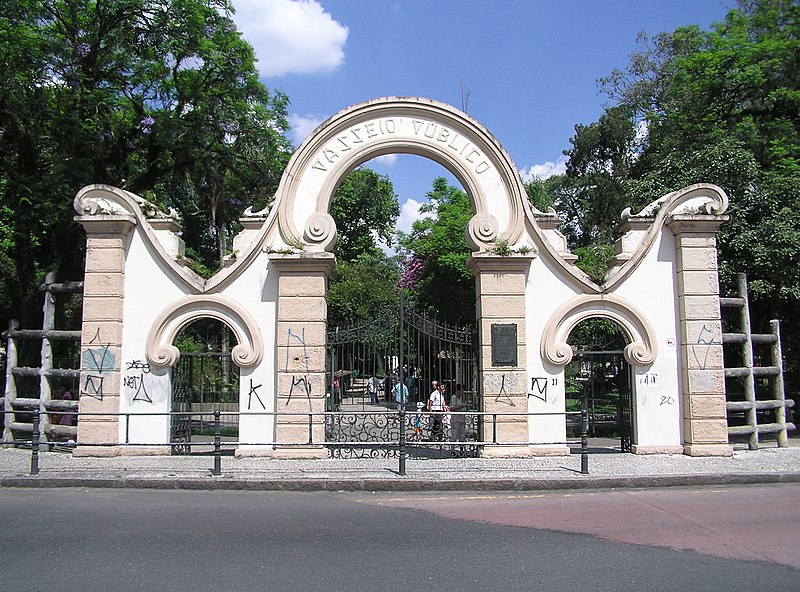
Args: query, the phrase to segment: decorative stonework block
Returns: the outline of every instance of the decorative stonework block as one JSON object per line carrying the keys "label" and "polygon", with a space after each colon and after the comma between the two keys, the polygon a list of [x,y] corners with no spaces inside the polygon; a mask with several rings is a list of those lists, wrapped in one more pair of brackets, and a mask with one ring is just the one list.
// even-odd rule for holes
{"label": "decorative stonework block", "polygon": [[719,294],[717,271],[690,271],[679,272],[679,281],[684,295],[691,295],[693,294],[700,295]]}
{"label": "decorative stonework block", "polygon": [[326,335],[325,325],[318,321],[305,322],[297,321],[280,321],[277,325],[277,332],[276,336],[279,355],[280,356],[281,348],[288,346],[296,346],[303,343],[309,346],[325,346]]}
{"label": "decorative stonework block", "polygon": [[327,310],[325,298],[319,297],[284,297],[280,296],[278,304],[278,320],[287,322],[296,320],[301,321],[318,321],[323,322],[326,320]]}
{"label": "decorative stonework block", "polygon": [[483,294],[479,300],[478,310],[477,315],[482,319],[492,318],[493,319],[508,319],[519,318],[521,313],[525,310],[525,296],[521,295],[487,296]]}
{"label": "decorative stonework block", "polygon": [[727,423],[725,419],[692,419],[685,422],[685,431],[687,444],[710,444],[727,443],[728,439],[727,428]]}
{"label": "decorative stonework block", "polygon": [[[309,396],[300,389],[296,388],[290,397],[285,396],[285,394],[279,394],[276,407],[277,412],[283,414],[301,414],[299,415],[290,415],[280,418],[285,423],[303,423],[308,424],[308,413],[320,413],[324,412],[324,393],[317,391],[317,393]],[[312,421],[316,422],[321,421],[319,417],[313,417]]]}
{"label": "decorative stonework block", "polygon": [[726,418],[726,405],[725,396],[720,394],[714,395],[694,395],[691,399],[689,407],[689,417],[693,419],[696,418]]}
{"label": "decorative stonework block", "polygon": [[117,273],[101,273],[91,272],[84,275],[84,293],[99,296],[104,296],[123,297],[124,291],[124,275]]}
{"label": "decorative stonework block", "polygon": [[477,276],[476,281],[476,294],[485,295],[524,294],[526,286],[526,277],[524,273],[508,273],[504,274],[482,273]]}
{"label": "decorative stonework block", "polygon": [[124,270],[125,260],[125,251],[120,247],[115,248],[108,248],[98,249],[90,248],[87,252],[85,269],[87,273],[94,272],[102,272],[106,273],[121,272]]}
{"label": "decorative stonework block", "polygon": [[324,296],[326,289],[326,278],[323,274],[311,275],[296,275],[289,273],[285,273],[280,275],[278,282],[280,297],[299,296]]}
{"label": "decorative stonework block", "polygon": [[701,295],[687,295],[679,297],[679,304],[684,311],[686,319],[697,319],[718,320],[720,317],[720,308],[719,299],[716,294],[705,294]]}
{"label": "decorative stonework block", "polygon": [[484,366],[482,392],[486,401],[491,398],[493,399],[497,396],[506,394],[513,395],[527,395],[527,377],[524,369],[490,370],[491,366]]}
{"label": "decorative stonework block", "polygon": [[685,248],[678,250],[679,265],[684,271],[689,270],[715,271],[718,269],[716,248]]}
{"label": "decorative stonework block", "polygon": [[[281,371],[277,372],[277,395],[279,400],[283,397],[284,401],[290,397],[294,400],[296,398],[306,401],[325,397],[327,384],[325,384],[326,376],[322,370],[316,372],[292,374]],[[309,411],[306,407],[303,411]]]}
{"label": "decorative stonework block", "polygon": [[723,358],[723,349],[721,344],[703,345],[688,345],[684,349],[687,366],[689,371],[720,369],[724,367]]}
{"label": "decorative stonework block", "polygon": [[82,328],[81,342],[89,347],[88,343],[99,338],[99,342],[110,347],[116,346],[120,348],[122,341],[123,326],[121,322],[117,320],[99,321],[89,321],[84,317]]}
{"label": "decorative stonework block", "polygon": [[323,346],[289,346],[280,349],[277,362],[279,371],[291,374],[297,374],[301,375],[313,372],[324,372],[325,366],[325,350]]}
{"label": "decorative stonework block", "polygon": [[83,308],[83,317],[84,321],[116,321],[122,319],[123,309],[123,299],[119,297],[90,297],[84,299]]}
{"label": "decorative stonework block", "polygon": [[276,443],[281,444],[291,444],[300,445],[308,443],[309,439],[309,432],[311,435],[313,445],[317,445],[321,446],[325,443],[324,426],[319,420],[312,426],[310,433],[307,421],[304,423],[290,423],[279,421],[276,426]]}
{"label": "decorative stonework block", "polygon": [[721,368],[717,370],[689,370],[688,375],[690,392],[696,394],[720,394],[725,392],[724,377],[724,373]]}
{"label": "decorative stonework block", "polygon": [[78,441],[82,444],[109,444],[118,442],[118,422],[116,417],[95,416],[93,417],[81,417],[78,426]]}

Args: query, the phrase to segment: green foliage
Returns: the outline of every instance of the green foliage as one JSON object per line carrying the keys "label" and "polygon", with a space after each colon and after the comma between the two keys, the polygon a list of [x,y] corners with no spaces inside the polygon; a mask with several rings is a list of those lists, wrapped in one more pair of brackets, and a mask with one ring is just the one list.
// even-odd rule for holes
{"label": "green foliage", "polygon": [[338,260],[352,261],[365,253],[376,254],[379,250],[376,241],[376,237],[381,239],[386,244],[390,245],[396,221],[400,211],[398,200],[389,178],[366,168],[360,168],[351,172],[343,181],[337,190],[331,203],[330,212],[336,222],[338,231],[337,241],[334,252]]}
{"label": "green foliage", "polygon": [[575,254],[579,257],[576,266],[585,272],[595,283],[602,284],[609,268],[609,262],[615,257],[615,250],[614,245],[597,244],[584,247],[580,247],[575,250]]}
{"label": "green foliage", "polygon": [[619,221],[618,215],[628,203],[622,182],[629,176],[637,156],[636,145],[636,128],[628,108],[612,107],[605,111],[598,122],[587,125],[575,125],[576,134],[570,141],[574,147],[564,153],[569,156],[566,179],[554,186],[556,209],[566,213],[568,222],[566,234],[570,243],[576,247],[585,247],[595,243],[612,243]]}
{"label": "green foliage", "polygon": [[549,212],[555,207],[552,187],[553,181],[550,180],[556,177],[551,177],[548,179],[540,179],[536,178],[523,183],[530,203],[538,210],[542,212]]}
{"label": "green foliage", "polygon": [[[77,279],[83,274],[83,230],[73,222],[72,198],[80,187],[92,182],[116,185],[178,210],[184,219],[183,239],[208,269],[217,269],[245,205],[264,205],[273,193],[290,154],[290,144],[285,137],[287,97],[280,93],[270,93],[258,80],[252,48],[241,38],[231,20],[229,0],[0,0],[0,202],[4,225],[13,233],[12,244],[0,237],[0,285],[12,286],[18,304],[34,291],[45,270],[56,268],[60,279]],[[3,307],[0,317],[6,320],[11,310]]]}
{"label": "green foliage", "polygon": [[410,295],[419,307],[433,311],[443,320],[451,324],[468,325],[474,321],[475,307],[475,297],[474,278],[465,265],[471,252],[466,242],[465,229],[474,212],[469,198],[462,190],[448,185],[446,179],[439,177],[434,180],[432,191],[427,194],[428,202],[423,206],[422,211],[435,213],[435,217],[418,219],[413,224],[411,234],[402,239],[401,244],[406,251],[424,262],[416,288]]}
{"label": "green foliage", "polygon": [[399,297],[396,290],[399,274],[397,263],[388,257],[381,251],[363,253],[351,261],[339,260],[330,280],[328,292],[328,324],[329,328],[350,326],[358,322],[373,319],[384,312],[387,306],[395,307]]}

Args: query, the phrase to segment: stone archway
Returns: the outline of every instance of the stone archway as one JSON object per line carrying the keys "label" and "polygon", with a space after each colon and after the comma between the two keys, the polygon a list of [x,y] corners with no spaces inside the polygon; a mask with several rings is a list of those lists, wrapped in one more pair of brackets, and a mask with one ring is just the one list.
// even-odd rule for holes
{"label": "stone archway", "polygon": [[[164,443],[165,436],[144,417],[167,409],[168,369],[176,353],[169,344],[177,329],[193,317],[210,316],[227,322],[236,333],[240,349],[234,352],[252,403],[243,407],[243,453],[323,457],[327,278],[334,265],[335,224],[328,211],[335,189],[352,169],[377,156],[401,152],[426,157],[445,167],[461,182],[474,208],[465,236],[473,252],[467,264],[475,277],[481,368],[479,382],[486,412],[497,412],[496,440],[514,444],[489,448],[483,454],[503,456],[566,452],[528,445],[564,440],[545,418],[563,413],[563,345],[571,327],[588,314],[604,316],[621,324],[630,341],[625,354],[638,371],[637,380],[659,375],[658,390],[669,389],[668,406],[649,405],[646,413],[650,434],[641,451],[682,450],[689,454],[728,454],[714,232],[726,218],[727,197],[720,188],[702,183],[666,195],[636,214],[624,213],[626,234],[620,239],[613,269],[599,284],[575,267],[555,215],[532,209],[515,165],[500,143],[479,123],[449,105],[419,98],[389,97],[366,102],[339,112],[317,128],[291,157],[271,207],[261,212],[245,211],[243,230],[234,240],[235,258],[212,278],[202,279],[182,264],[183,250],[177,219],[127,191],[103,185],[87,186],[78,193],[73,204],[87,235],[82,351],[81,410],[93,412],[79,423],[79,439],[88,443],[127,442],[126,431],[116,417],[141,411],[135,445]],[[153,366],[146,378],[153,395],[143,402],[127,386],[139,378],[130,374],[145,363]],[[549,385],[548,396],[542,396],[528,385]],[[282,447],[283,443],[309,442],[307,447]]]}
{"label": "stone archway", "polygon": [[[354,106],[334,116],[314,131],[293,156],[283,176],[270,217],[276,221],[280,236],[287,245],[303,245],[302,254],[273,256],[272,260],[297,291],[297,285],[319,286],[314,296],[322,302],[325,297],[325,285],[320,280],[320,265],[336,240],[336,225],[328,212],[335,190],[349,172],[370,159],[390,153],[406,153],[428,158],[443,166],[458,179],[471,201],[474,213],[466,230],[466,238],[474,254],[470,267],[476,277],[478,289],[476,305],[482,367],[491,368],[491,325],[524,326],[526,274],[539,249],[553,249],[532,221],[532,212],[515,165],[497,140],[477,122],[448,105],[418,98],[384,98]],[[297,293],[278,291],[279,335],[290,332],[292,326],[300,324],[314,335],[322,336],[323,319],[299,316],[282,318],[281,310],[297,312]],[[514,361],[503,368],[503,372],[517,374],[518,380],[508,382],[504,394],[521,402],[526,398],[524,362],[527,355],[524,331],[519,330]],[[527,439],[526,422],[502,416],[497,429],[500,440],[519,441]],[[515,252],[512,256],[498,257],[491,252],[500,238]],[[282,379],[279,367],[279,382],[289,385],[297,380],[295,371],[289,371]],[[481,378],[481,390],[491,386],[493,378],[487,372]],[[510,448],[492,450],[490,454],[505,455],[516,452]],[[306,340],[305,345],[322,352],[325,342],[310,343]],[[494,401],[484,399],[484,411],[495,410]],[[303,277],[303,265],[312,272]],[[318,400],[314,407],[321,411],[323,406]]]}

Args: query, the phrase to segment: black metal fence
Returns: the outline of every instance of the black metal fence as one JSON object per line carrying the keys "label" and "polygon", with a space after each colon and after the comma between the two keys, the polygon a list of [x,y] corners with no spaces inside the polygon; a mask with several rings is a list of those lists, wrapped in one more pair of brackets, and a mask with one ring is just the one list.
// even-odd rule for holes
{"label": "black metal fence", "polygon": [[[487,439],[452,440],[447,433],[425,435],[418,432],[417,413],[396,412],[342,413],[335,412],[313,413],[250,413],[246,415],[262,415],[303,418],[307,420],[307,437],[301,441],[257,441],[229,440],[223,443],[222,431],[223,415],[239,415],[239,411],[223,413],[219,410],[207,414],[213,426],[213,440],[204,443],[213,458],[212,475],[221,475],[223,446],[267,446],[275,448],[326,447],[333,458],[336,450],[357,449],[372,451],[368,456],[390,455],[398,458],[398,475],[406,475],[406,459],[425,456],[432,451],[440,458],[467,456],[465,450],[501,446],[565,445],[580,445],[581,473],[588,474],[588,451],[587,414],[585,406],[581,411],[557,413],[426,412],[426,416],[439,415],[450,415],[452,419],[463,415],[466,421],[482,425],[484,429],[473,432],[488,434]],[[39,453],[41,447],[58,445],[61,451],[78,445],[85,447],[173,447],[184,442],[142,443],[130,442],[129,431],[131,418],[146,416],[170,416],[172,422],[176,416],[197,415],[197,412],[145,413],[93,413],[51,412],[50,414],[68,413],[80,416],[116,416],[125,424],[124,437],[122,442],[80,442],[58,443],[42,439],[40,431],[40,414],[38,410],[32,410],[33,429],[30,440],[1,441],[0,444],[31,448],[30,475],[39,475]],[[570,416],[580,415],[582,428],[580,439],[557,442],[508,441],[498,437],[498,425],[505,421],[546,415]],[[386,426],[392,439],[385,439],[385,430],[380,431],[380,440],[368,429],[360,430],[354,440],[329,441],[330,429],[334,429],[344,421],[358,423],[360,416],[362,425],[371,422]],[[314,439],[320,423],[320,417],[326,429],[325,440]],[[343,435],[357,433],[342,431]]]}

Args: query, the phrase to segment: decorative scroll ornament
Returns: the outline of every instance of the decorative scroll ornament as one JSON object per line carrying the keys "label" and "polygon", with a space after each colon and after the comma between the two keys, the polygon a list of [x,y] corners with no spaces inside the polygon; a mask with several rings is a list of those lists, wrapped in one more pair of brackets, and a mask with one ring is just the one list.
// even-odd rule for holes
{"label": "decorative scroll ornament", "polygon": [[308,217],[304,231],[304,238],[311,246],[313,250],[327,251],[331,249],[335,243],[337,234],[336,224],[333,218],[329,214],[321,212],[316,212]]}
{"label": "decorative scroll ornament", "polygon": [[492,214],[484,212],[476,215],[472,217],[467,227],[465,237],[468,244],[473,250],[484,250],[497,238],[499,231],[499,224],[496,218]]}
{"label": "decorative scroll ornament", "polygon": [[645,206],[639,213],[633,214],[629,207],[622,212],[621,217],[623,221],[638,218],[651,218],[659,214],[683,214],[722,215],[728,208],[729,202],[727,194],[721,189],[715,185],[700,183],[667,194]]}
{"label": "decorative scroll ornament", "polygon": [[628,363],[635,366],[647,366],[653,363],[657,356],[657,342],[653,328],[642,312],[631,303],[618,296],[607,294],[603,295],[581,295],[567,302],[554,312],[545,326],[540,347],[540,354],[545,362],[561,367],[572,361],[573,349],[566,341],[572,329],[585,319],[594,318],[603,318],[612,321],[619,326],[629,343],[623,350],[623,355]]}
{"label": "decorative scroll ornament", "polygon": [[212,318],[226,324],[233,332],[238,344],[231,350],[231,357],[234,363],[241,368],[250,368],[259,365],[264,356],[264,345],[258,324],[248,311],[235,302],[219,295],[186,296],[177,301],[164,310],[155,320],[148,335],[145,350],[146,356],[151,365],[161,368],[172,367],[178,360],[181,354],[178,348],[172,345],[183,327],[200,318]]}
{"label": "decorative scroll ornament", "polygon": [[78,215],[128,215],[135,214],[136,205],[146,218],[179,220],[179,214],[172,207],[166,213],[149,201],[133,193],[115,187],[99,185],[90,185],[79,191],[74,200],[73,206]]}

